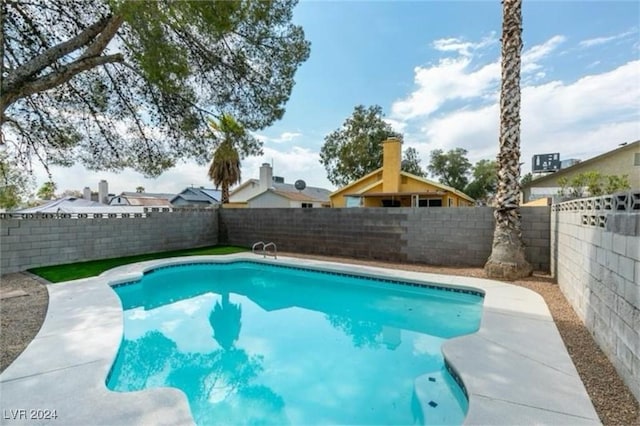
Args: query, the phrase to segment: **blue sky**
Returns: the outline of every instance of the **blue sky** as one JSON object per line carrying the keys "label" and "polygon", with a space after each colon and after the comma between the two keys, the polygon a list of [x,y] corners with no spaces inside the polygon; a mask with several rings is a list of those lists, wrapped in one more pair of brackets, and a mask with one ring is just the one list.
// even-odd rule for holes
{"label": "blue sky", "polygon": [[[288,183],[302,178],[310,185],[333,189],[319,160],[319,151],[327,134],[340,127],[356,105],[380,105],[393,128],[404,133],[404,147],[416,147],[425,168],[432,149],[466,148],[472,164],[481,159],[495,159],[498,149],[498,98],[500,71],[501,3],[496,1],[302,1],[295,7],[294,22],[302,26],[311,45],[311,56],[296,73],[296,83],[282,120],[256,134],[264,143],[264,157],[244,159],[242,171],[243,180],[258,177],[258,167],[263,162],[273,162],[275,175],[283,176]],[[529,172],[532,154],[560,152],[561,159],[586,159],[615,148],[621,143],[640,139],[640,3],[633,1],[525,1],[523,8],[522,133],[522,173]],[[209,186],[205,167],[183,162],[153,181],[131,171],[116,173],[89,172],[78,166],[68,169],[54,168],[53,177],[60,191],[88,186],[95,190],[100,179],[108,179],[111,192],[133,191],[140,184],[149,192],[176,192],[191,184]],[[38,186],[46,180],[46,175],[38,174]]]}

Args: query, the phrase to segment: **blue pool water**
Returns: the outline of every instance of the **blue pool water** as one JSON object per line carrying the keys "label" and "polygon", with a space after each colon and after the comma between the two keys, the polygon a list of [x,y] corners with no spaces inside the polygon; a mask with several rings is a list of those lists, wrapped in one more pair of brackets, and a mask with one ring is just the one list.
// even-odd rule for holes
{"label": "blue pool water", "polygon": [[476,331],[479,326],[482,308],[482,296],[354,277],[248,262],[224,264],[196,264],[158,269],[146,275],[138,282],[115,287],[124,307],[124,338],[106,384],[114,391],[131,391],[164,386],[179,388],[187,395],[193,417],[198,425],[284,424],[462,424],[467,407],[467,401],[461,389],[446,369],[441,352],[441,345],[446,339]]}

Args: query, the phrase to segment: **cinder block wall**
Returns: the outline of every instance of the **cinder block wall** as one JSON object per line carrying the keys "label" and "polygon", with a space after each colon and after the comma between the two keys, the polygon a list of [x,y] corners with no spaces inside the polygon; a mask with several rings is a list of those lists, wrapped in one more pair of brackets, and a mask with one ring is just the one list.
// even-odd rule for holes
{"label": "cinder block wall", "polygon": [[0,219],[0,270],[2,274],[20,271],[35,267],[156,252],[214,245],[218,243],[218,209],[213,210],[177,210],[173,212],[159,212],[147,213],[147,217],[123,218],[71,218],[39,217],[20,219]]}
{"label": "cinder block wall", "polygon": [[[456,266],[483,266],[491,252],[494,221],[491,208],[424,208],[420,209],[404,208],[367,208],[299,209],[220,209],[220,241],[229,244],[249,246],[258,241],[276,242],[278,250],[314,254],[341,256],[357,258]],[[527,257],[537,270],[549,271],[549,207],[536,207],[522,209],[523,237],[527,246]]]}
{"label": "cinder block wall", "polygon": [[[438,209],[384,208],[346,209],[250,209],[182,210],[164,213],[150,213],[144,218],[62,218],[0,219],[0,269],[2,273],[16,272],[34,267],[210,245],[220,242],[250,247],[255,241],[276,242],[279,250],[283,251],[452,266],[482,266],[490,255],[494,223],[491,208],[446,208]],[[549,207],[523,208],[523,235],[527,248],[527,257],[537,270],[549,271]]]}
{"label": "cinder block wall", "polygon": [[623,194],[572,201],[554,205],[551,216],[552,238],[551,244],[552,272],[565,296],[636,397],[640,401],[640,190]]}
{"label": "cinder block wall", "polygon": [[[493,209],[485,206],[475,208],[427,209],[409,209],[408,219],[407,252],[408,260],[423,263],[452,266],[483,266],[491,253],[494,229]],[[525,252],[528,261],[539,271],[549,271],[550,264],[549,253],[550,238],[549,207],[521,208],[523,239],[526,247]]]}

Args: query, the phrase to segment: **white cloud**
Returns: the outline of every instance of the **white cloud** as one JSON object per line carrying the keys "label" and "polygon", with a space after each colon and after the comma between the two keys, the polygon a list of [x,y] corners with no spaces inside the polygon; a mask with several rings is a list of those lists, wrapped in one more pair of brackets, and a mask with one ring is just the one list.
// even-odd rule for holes
{"label": "white cloud", "polygon": [[556,35],[542,44],[536,45],[529,49],[524,51],[522,55],[522,72],[523,74],[537,71],[543,68],[538,62],[548,57],[551,53],[555,51],[559,45],[563,43],[566,39],[564,36]]}
{"label": "white cloud", "polygon": [[258,134],[252,134],[255,138],[264,143],[273,143],[278,144],[292,141],[293,140],[302,136],[302,133],[296,132],[282,132],[279,136],[275,137],[269,137],[264,135]]}
{"label": "white cloud", "polygon": [[550,82],[543,85],[523,88],[523,116],[535,117],[535,121],[545,128],[586,122],[591,123],[603,120],[609,121],[613,119],[622,120],[629,118],[628,113],[638,118],[640,107],[640,61],[632,61],[613,70],[599,74],[585,76],[571,84],[565,84],[559,81]]}
{"label": "white cloud", "polygon": [[383,121],[390,125],[394,131],[401,133],[405,130],[407,124],[408,123],[397,120],[389,118],[383,118]]}
{"label": "white cloud", "polygon": [[[640,61],[633,61],[608,71],[581,77],[574,81],[544,81],[551,77],[545,68],[545,63],[551,61],[567,38],[561,35],[555,35],[544,42],[525,50],[522,57],[522,128],[521,155],[524,162],[523,172],[527,172],[531,155],[548,152],[561,152],[561,158],[577,158],[586,159],[616,147],[619,143],[640,139]],[[447,150],[459,147],[466,149],[472,164],[481,159],[495,159],[498,151],[500,58],[488,64],[478,66],[473,47],[482,44],[451,38],[434,41],[434,47],[445,52],[454,52],[457,56],[439,60],[437,64],[415,68],[414,81],[416,88],[405,97],[392,104],[391,120],[395,128],[405,132],[405,142],[416,148],[424,164],[428,163],[430,152],[435,149]]]}
{"label": "white cloud", "polygon": [[497,154],[498,138],[497,130],[499,113],[497,103],[476,109],[460,110],[455,111],[425,123],[421,130],[427,141],[428,150],[439,149],[446,150],[461,147],[469,151],[470,157],[494,156]]}
{"label": "white cloud", "polygon": [[462,57],[454,59],[449,58],[440,60],[438,64],[430,67],[416,67],[414,80],[418,88],[406,98],[393,103],[392,108],[391,118],[397,121],[404,121],[423,116],[429,116],[440,108],[449,100],[466,99],[487,95],[489,90],[493,90],[499,78],[499,62],[494,62],[475,70],[470,70],[471,58]]}
{"label": "white cloud", "polygon": [[473,52],[495,44],[497,41],[495,33],[492,33],[479,42],[476,43],[464,40],[460,38],[450,38],[438,39],[433,42],[432,45],[435,50],[446,52],[455,52],[460,55],[465,56],[472,56]]}
{"label": "white cloud", "polygon": [[[522,137],[521,141],[523,172],[528,172],[531,155],[549,152],[560,152],[563,159],[572,158],[587,159],[608,150],[616,148],[619,143],[640,139],[640,61],[634,61],[607,72],[583,77],[571,84],[558,81],[522,87]],[[469,159],[473,162],[483,158],[494,159],[498,150],[498,136],[499,114],[497,101],[495,104],[455,110],[437,118],[423,121],[420,125],[420,135],[414,135],[414,144],[424,160],[428,161],[429,152],[434,149],[448,150],[461,146],[469,151]]]}
{"label": "white cloud", "polygon": [[626,31],[621,33],[610,36],[605,36],[588,39],[581,41],[578,45],[579,47],[586,48],[597,46],[609,43],[613,41],[629,38],[631,36],[637,36],[638,32],[636,28],[632,30]]}
{"label": "white cloud", "polygon": [[[423,67],[415,67],[414,72],[414,82],[417,88],[405,98],[394,102],[391,109],[391,119],[395,120],[397,127],[402,127],[402,122],[420,117],[427,117],[439,110],[449,101],[456,100],[468,100],[480,98],[491,100],[495,97],[495,93],[500,77],[500,62],[499,58],[492,62],[478,67],[474,66],[474,52],[495,42],[495,38],[491,36],[477,43],[463,42],[459,39],[453,38],[436,40],[433,44],[437,50],[448,52],[455,52],[459,56],[452,58],[443,58],[435,65]],[[525,51],[522,56],[522,74],[534,73],[533,80],[539,80],[546,75],[540,62],[547,57],[561,44],[565,41],[565,37],[557,35],[548,40]]]}
{"label": "white cloud", "polygon": [[297,132],[283,132],[280,137],[279,140],[283,142],[290,141],[301,136],[302,136],[302,134]]}
{"label": "white cloud", "polygon": [[495,33],[477,42],[464,41],[459,38],[447,38],[435,40],[432,45],[434,49],[443,52],[453,52],[458,56],[439,59],[438,64],[427,66],[419,66],[414,69],[414,82],[417,88],[405,98],[393,103],[391,109],[391,121],[396,129],[405,129],[404,122],[419,117],[427,117],[437,111],[447,102],[453,100],[467,99],[487,95],[489,90],[493,90],[500,76],[499,71],[499,62],[497,61],[478,67],[473,67],[472,62],[475,54],[496,43]]}

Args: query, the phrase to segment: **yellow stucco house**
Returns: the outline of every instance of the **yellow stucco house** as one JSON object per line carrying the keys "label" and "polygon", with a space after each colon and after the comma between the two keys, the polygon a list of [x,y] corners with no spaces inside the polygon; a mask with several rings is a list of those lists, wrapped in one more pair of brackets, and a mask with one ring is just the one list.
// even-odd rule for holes
{"label": "yellow stucco house", "polygon": [[383,142],[383,166],[376,170],[330,194],[331,207],[448,207],[475,206],[475,200],[467,195],[451,187],[401,171],[402,149],[402,141],[397,138],[390,138]]}

